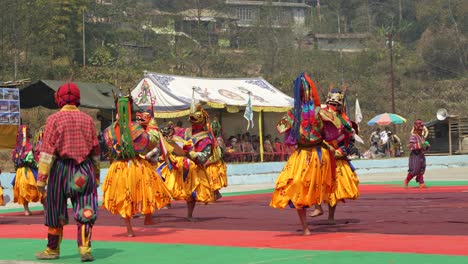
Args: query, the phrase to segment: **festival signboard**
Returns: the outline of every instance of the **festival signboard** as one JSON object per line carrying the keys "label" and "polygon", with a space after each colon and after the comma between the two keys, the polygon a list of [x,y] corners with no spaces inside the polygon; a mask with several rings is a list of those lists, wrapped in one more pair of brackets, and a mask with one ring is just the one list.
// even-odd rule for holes
{"label": "festival signboard", "polygon": [[20,125],[20,102],[19,89],[15,88],[8,88],[0,87],[0,125]]}

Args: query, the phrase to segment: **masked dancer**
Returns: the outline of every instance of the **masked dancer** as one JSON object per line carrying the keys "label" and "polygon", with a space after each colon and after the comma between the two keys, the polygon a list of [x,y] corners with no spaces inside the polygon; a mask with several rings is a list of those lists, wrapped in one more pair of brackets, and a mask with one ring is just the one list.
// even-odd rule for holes
{"label": "masked dancer", "polygon": [[287,113],[278,123],[277,127],[278,133],[287,133],[285,139],[285,143],[291,145],[297,144],[297,148],[289,158],[276,181],[276,186],[270,203],[270,207],[282,209],[288,206],[296,209],[303,229],[303,235],[309,235],[311,234],[306,217],[306,208],[322,203],[325,193],[333,192],[336,184],[334,159],[325,142],[327,136],[324,132],[325,126],[335,127],[336,123],[330,122],[334,118],[320,108],[320,100],[314,83],[308,75],[303,72],[294,82],[294,108]]}
{"label": "masked dancer", "polygon": [[127,236],[131,237],[135,236],[131,221],[132,218],[135,214],[140,213],[145,215],[144,224],[149,225],[154,224],[152,218],[152,214],[156,209],[160,209],[170,202],[171,197],[161,178],[156,173],[150,164],[146,159],[145,155],[150,151],[157,147],[159,143],[159,137],[155,131],[150,129],[146,130],[140,125],[132,121],[132,100],[130,96],[116,98],[116,104],[117,112],[116,121],[108,128],[104,132],[104,137],[110,152],[109,154],[111,162],[103,187],[103,206],[113,214],[119,214],[124,220],[127,231]]}
{"label": "masked dancer", "polygon": [[206,172],[206,166],[213,153],[214,142],[212,133],[207,125],[209,121],[209,114],[204,110],[200,104],[196,104],[195,111],[189,115],[189,120],[191,123],[191,127],[187,128],[185,131],[184,139],[190,143],[185,145],[185,150],[188,152],[187,157],[194,162],[189,171],[191,175],[189,178],[191,182],[190,186],[189,195],[187,199],[188,210],[187,219],[194,222],[193,213],[196,202],[207,203],[214,201],[214,194],[212,177]]}
{"label": "masked dancer", "polygon": [[[324,200],[328,205],[329,209],[328,214],[328,223],[333,225],[336,222],[334,217],[338,200],[339,201],[343,201],[346,199],[357,199],[359,196],[359,191],[358,187],[359,181],[355,169],[348,158],[348,155],[350,151],[350,142],[353,132],[352,123],[344,111],[344,92],[336,89],[331,89],[328,94],[326,104],[326,106],[321,110],[329,113],[329,116],[336,116],[335,123],[331,130],[326,129],[326,133],[331,134],[337,133],[337,136],[332,136],[333,140],[327,142],[334,151],[334,155],[336,162],[336,176],[337,182],[335,191],[325,196]],[[315,217],[323,214],[323,210],[320,204],[318,204],[310,215],[310,216]]]}
{"label": "masked dancer", "polygon": [[37,182],[37,160],[34,154],[33,146],[30,141],[31,137],[30,131],[28,127],[24,125],[20,125],[18,129],[15,148],[12,153],[12,160],[15,166],[16,174],[12,181],[14,202],[23,205],[24,209],[24,214],[27,216],[33,215],[32,214],[29,208],[29,203],[34,202],[38,202],[45,203],[45,196],[38,190],[36,180]]}

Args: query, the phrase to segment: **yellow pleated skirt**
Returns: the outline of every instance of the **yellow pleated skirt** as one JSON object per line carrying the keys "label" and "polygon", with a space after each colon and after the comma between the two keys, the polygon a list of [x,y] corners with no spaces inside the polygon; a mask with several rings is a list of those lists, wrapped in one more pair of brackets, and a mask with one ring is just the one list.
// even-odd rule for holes
{"label": "yellow pleated skirt", "polygon": [[159,175],[164,179],[164,182],[174,200],[186,200],[190,197],[190,193],[191,188],[188,184],[189,181],[184,181],[184,174],[188,176],[189,168],[184,169],[184,157],[174,157],[173,162],[171,167],[168,166],[166,162],[163,163],[156,169]]}
{"label": "yellow pleated skirt", "polygon": [[277,179],[270,206],[274,208],[284,208],[288,205],[295,208],[301,208],[310,207],[316,204],[320,204],[328,193],[334,192],[336,185],[336,180],[335,175],[332,169],[334,165],[328,150],[320,146],[308,149],[298,149],[291,155]]}
{"label": "yellow pleated skirt", "polygon": [[213,191],[216,191],[221,189],[222,188],[227,187],[228,183],[227,178],[227,167],[224,161],[220,160],[220,161],[214,163],[207,166],[206,169],[207,174],[211,177]]}
{"label": "yellow pleated skirt", "polygon": [[191,199],[195,199],[198,202],[204,203],[206,204],[214,201],[213,184],[211,178],[206,171],[206,169],[202,167],[195,164],[194,162],[190,161],[190,167],[186,181],[187,181],[187,193],[191,195]]}
{"label": "yellow pleated skirt", "polygon": [[38,202],[45,198],[45,194],[43,194],[38,190],[36,181],[34,177],[32,170],[28,167],[21,167],[17,169],[15,179],[15,184],[13,187],[14,202],[20,204],[24,204],[25,202],[29,203],[30,202]]}
{"label": "yellow pleated skirt", "polygon": [[152,214],[156,209],[160,209],[168,204],[172,199],[169,191],[166,187],[163,181],[152,167],[148,161],[138,158],[125,161],[115,161],[111,164],[102,187],[103,193],[103,206],[113,214],[119,214],[125,218],[131,217],[138,212],[145,214]]}
{"label": "yellow pleated skirt", "polygon": [[339,158],[336,162],[336,177],[337,179],[336,190],[325,198],[325,201],[332,206],[335,206],[338,201],[346,199],[357,199],[359,196],[359,188],[358,190],[359,181],[356,172],[352,170],[348,161]]}
{"label": "yellow pleated skirt", "polygon": [[0,206],[4,206],[3,190],[3,188],[0,184]]}
{"label": "yellow pleated skirt", "polygon": [[213,184],[211,178],[207,173],[205,168],[199,166],[191,160],[186,158],[176,157],[172,169],[169,169],[166,164],[160,165],[160,174],[165,180],[164,182],[173,195],[174,199],[185,200],[190,200],[195,199],[197,202],[206,203],[214,202]]}

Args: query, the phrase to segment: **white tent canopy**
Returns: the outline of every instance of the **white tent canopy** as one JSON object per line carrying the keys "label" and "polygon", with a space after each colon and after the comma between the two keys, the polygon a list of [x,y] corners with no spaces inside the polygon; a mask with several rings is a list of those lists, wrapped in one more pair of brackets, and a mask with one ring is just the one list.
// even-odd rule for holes
{"label": "white tent canopy", "polygon": [[237,78],[225,79],[203,78],[180,76],[155,73],[145,73],[144,77],[133,90],[131,93],[137,106],[150,106],[152,102],[154,108],[156,117],[180,117],[189,113],[192,97],[192,93],[196,102],[203,102],[213,108],[226,108],[228,112],[238,112],[240,107],[246,107],[250,92],[252,107],[253,111],[276,112],[285,112],[293,107],[294,100],[273,86],[262,78]]}

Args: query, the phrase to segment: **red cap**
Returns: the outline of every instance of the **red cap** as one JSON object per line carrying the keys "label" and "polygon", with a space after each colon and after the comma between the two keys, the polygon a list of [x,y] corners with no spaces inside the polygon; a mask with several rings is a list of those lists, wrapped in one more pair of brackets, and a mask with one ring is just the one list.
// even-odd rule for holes
{"label": "red cap", "polygon": [[56,102],[60,108],[67,104],[78,106],[80,105],[80,91],[77,85],[72,82],[68,82],[59,87],[59,88],[55,94],[55,98]]}

